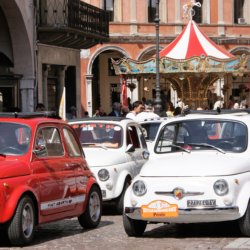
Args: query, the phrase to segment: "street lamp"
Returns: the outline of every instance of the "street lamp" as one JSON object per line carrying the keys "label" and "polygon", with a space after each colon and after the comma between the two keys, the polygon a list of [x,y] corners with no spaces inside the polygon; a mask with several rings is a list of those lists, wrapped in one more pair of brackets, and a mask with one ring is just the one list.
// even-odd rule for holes
{"label": "street lamp", "polygon": [[156,92],[155,107],[155,112],[159,115],[160,115],[161,109],[161,101],[160,84],[160,79],[159,64],[160,60],[159,51],[159,21],[160,23],[159,14],[159,4],[160,0],[156,0],[156,9],[155,20],[156,38],[156,90],[155,88]]}

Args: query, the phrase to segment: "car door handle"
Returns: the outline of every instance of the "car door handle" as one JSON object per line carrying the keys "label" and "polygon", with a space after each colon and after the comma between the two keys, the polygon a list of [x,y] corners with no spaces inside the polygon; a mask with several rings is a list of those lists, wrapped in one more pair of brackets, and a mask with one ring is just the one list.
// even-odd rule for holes
{"label": "car door handle", "polygon": [[77,163],[67,163],[66,165],[65,163],[64,170],[70,170],[78,168],[80,165]]}

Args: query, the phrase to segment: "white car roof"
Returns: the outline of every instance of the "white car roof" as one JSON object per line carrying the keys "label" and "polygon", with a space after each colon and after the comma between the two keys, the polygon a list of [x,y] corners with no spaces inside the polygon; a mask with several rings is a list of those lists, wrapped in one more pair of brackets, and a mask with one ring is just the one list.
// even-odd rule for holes
{"label": "white car roof", "polygon": [[73,124],[90,123],[102,123],[104,122],[112,124],[118,124],[122,126],[126,126],[128,124],[138,124],[137,122],[131,119],[126,118],[122,117],[118,117],[106,116],[104,117],[99,117],[81,118],[73,119],[68,121],[69,124]]}

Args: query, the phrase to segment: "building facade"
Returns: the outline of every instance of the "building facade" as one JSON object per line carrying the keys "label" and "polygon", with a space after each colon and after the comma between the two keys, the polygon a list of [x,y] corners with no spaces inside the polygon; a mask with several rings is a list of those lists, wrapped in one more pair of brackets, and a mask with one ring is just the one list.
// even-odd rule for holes
{"label": "building facade", "polygon": [[68,110],[72,106],[77,107],[79,116],[84,109],[81,107],[80,86],[80,49],[87,49],[101,42],[108,41],[108,16],[106,11],[78,0],[0,0],[0,112],[19,110],[25,112],[29,112],[33,111],[38,103],[43,103],[46,110],[59,110],[60,106],[63,102]]}
{"label": "building facade", "polygon": [[[147,60],[156,54],[156,25],[155,21],[156,5],[157,0],[85,0],[85,1],[109,12],[110,24],[109,26],[110,36],[109,42],[105,42],[94,46],[89,49],[81,51],[81,102],[83,107],[92,115],[100,105],[108,113],[112,108],[112,103],[120,100],[120,80],[119,76],[115,75],[111,61],[111,58],[117,60],[123,57],[127,57],[136,60]],[[204,33],[218,45],[222,47],[232,54],[237,55],[250,54],[250,0],[199,0],[202,8],[194,7],[195,13],[193,19]],[[188,21],[183,14],[183,6],[191,1],[188,0],[160,0],[159,7],[160,29],[159,27],[160,45],[160,51],[178,36],[186,25]],[[231,94],[239,101],[246,97],[250,102],[249,87],[250,80],[249,75],[244,75],[240,77],[225,76],[221,78],[218,82],[211,87],[211,94],[210,102],[216,102],[216,96],[223,95],[226,103]],[[149,99],[154,98],[155,92],[155,77],[150,77],[139,81],[135,78],[127,81],[128,86],[128,97],[133,101],[144,98]],[[165,104],[169,101],[176,102],[178,97],[175,91],[171,88],[170,84],[161,79],[161,88],[163,108],[166,108]]]}

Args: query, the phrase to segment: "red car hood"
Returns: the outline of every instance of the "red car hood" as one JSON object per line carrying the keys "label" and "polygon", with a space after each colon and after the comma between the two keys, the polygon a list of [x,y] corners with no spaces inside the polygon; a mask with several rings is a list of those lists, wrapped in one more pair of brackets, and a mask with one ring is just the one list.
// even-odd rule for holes
{"label": "red car hood", "polygon": [[17,159],[8,159],[4,158],[4,160],[1,156],[0,165],[0,179],[14,177],[28,175],[30,174],[30,170],[27,164]]}

